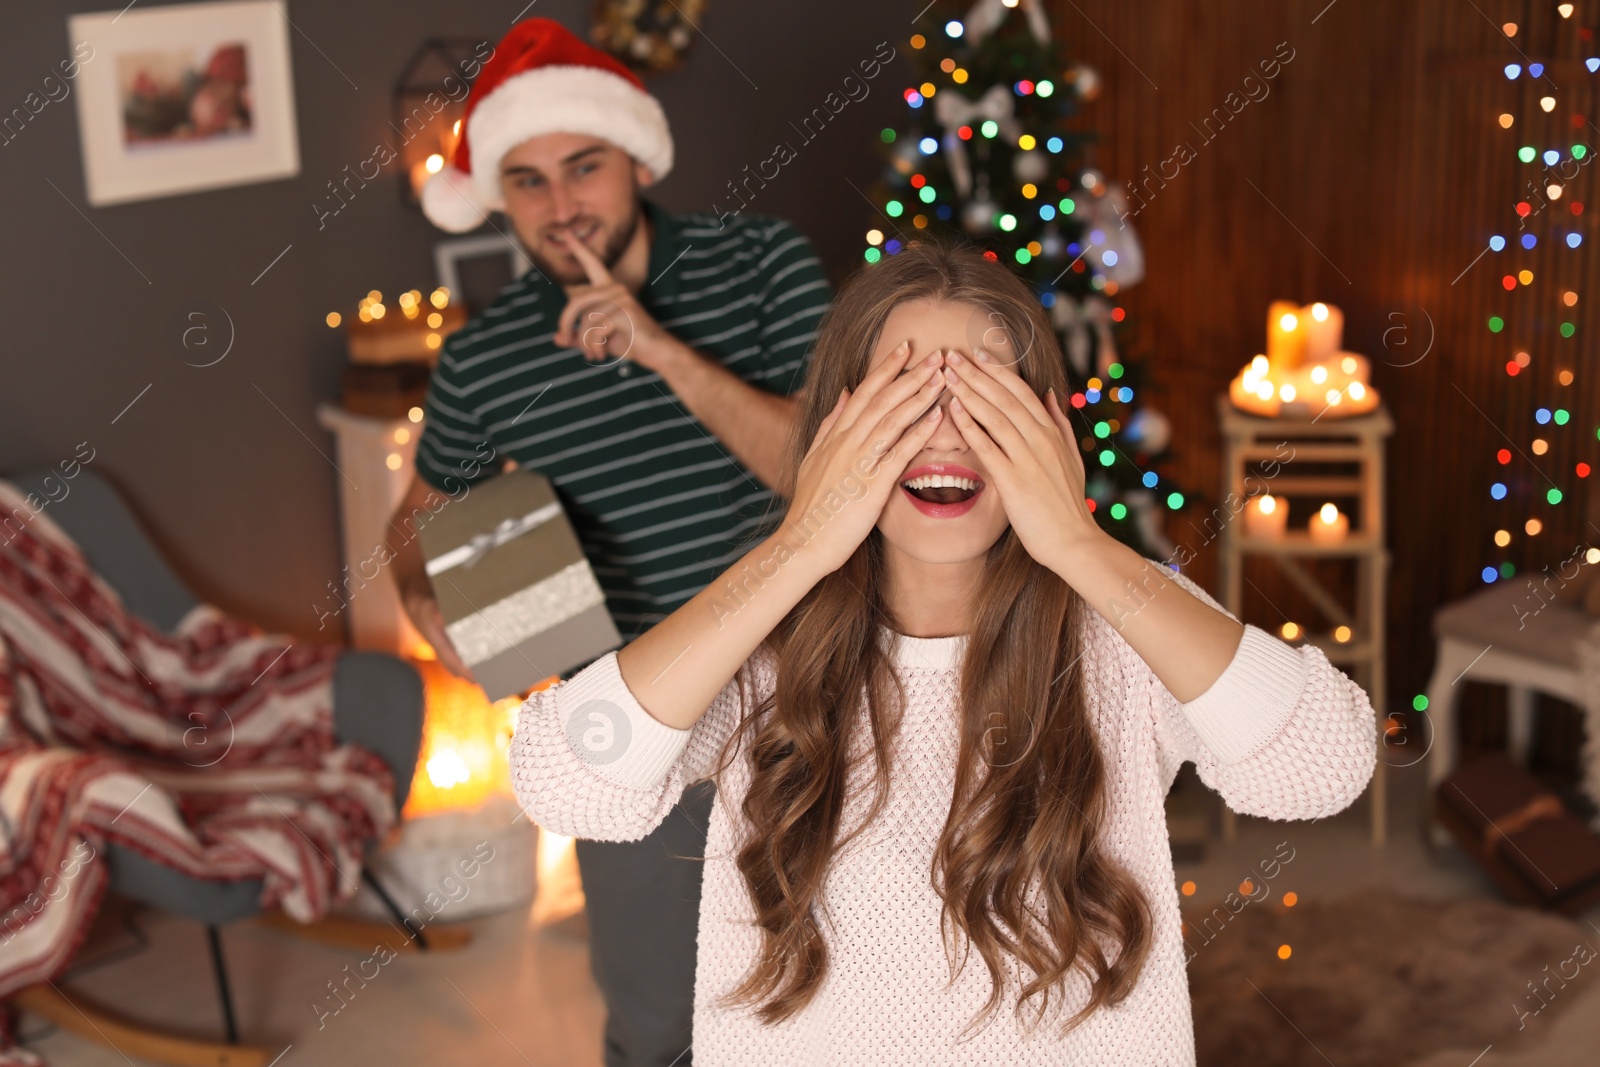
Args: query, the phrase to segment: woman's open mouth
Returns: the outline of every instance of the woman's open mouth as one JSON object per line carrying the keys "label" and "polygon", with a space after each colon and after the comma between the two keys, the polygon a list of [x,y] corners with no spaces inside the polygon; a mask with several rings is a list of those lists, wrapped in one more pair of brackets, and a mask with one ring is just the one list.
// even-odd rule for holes
{"label": "woman's open mouth", "polygon": [[921,466],[909,472],[901,479],[900,487],[910,503],[922,514],[935,518],[955,518],[970,511],[985,488],[984,484],[973,471],[956,465],[935,463]]}

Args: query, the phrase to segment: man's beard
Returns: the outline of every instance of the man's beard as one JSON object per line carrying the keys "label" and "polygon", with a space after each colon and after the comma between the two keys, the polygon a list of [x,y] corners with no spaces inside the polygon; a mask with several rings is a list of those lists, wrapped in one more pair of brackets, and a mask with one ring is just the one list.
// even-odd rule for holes
{"label": "man's beard", "polygon": [[[609,273],[613,271],[633,239],[643,217],[639,197],[633,197],[629,216],[624,225],[612,234],[599,254],[599,258]],[[569,285],[588,284],[588,279],[580,264],[564,255],[559,260],[560,265],[530,251],[530,257],[541,272],[560,283]],[[568,275],[567,270],[574,270],[576,274]],[[570,233],[570,229],[561,232]]]}

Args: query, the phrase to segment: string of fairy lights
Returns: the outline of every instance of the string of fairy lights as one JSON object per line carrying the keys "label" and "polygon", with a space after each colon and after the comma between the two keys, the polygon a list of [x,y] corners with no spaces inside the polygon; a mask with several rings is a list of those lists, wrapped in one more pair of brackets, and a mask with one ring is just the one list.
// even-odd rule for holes
{"label": "string of fairy lights", "polygon": [[[1502,73],[1520,95],[1538,93],[1538,112],[1551,117],[1541,130],[1529,129],[1521,137],[1517,115],[1507,109],[1494,118],[1498,128],[1511,134],[1518,167],[1539,166],[1539,173],[1524,180],[1523,194],[1515,203],[1516,233],[1491,235],[1487,247],[1502,263],[1496,297],[1486,324],[1491,334],[1517,339],[1504,367],[1507,378],[1518,378],[1533,368],[1535,351],[1542,348],[1559,362],[1554,378],[1564,394],[1576,385],[1575,359],[1579,292],[1562,284],[1534,289],[1536,274],[1530,266],[1542,244],[1575,251],[1586,244],[1582,226],[1586,206],[1575,195],[1575,179],[1594,158],[1594,146],[1584,143],[1583,132],[1592,127],[1588,117],[1574,110],[1566,117],[1567,131],[1560,129],[1556,83],[1549,78],[1546,65],[1523,56],[1524,62],[1505,63]],[[1495,452],[1496,474],[1489,488],[1490,499],[1517,507],[1536,508],[1539,499],[1552,508],[1563,503],[1567,495],[1554,481],[1536,494],[1513,494],[1511,470],[1517,452],[1503,446]],[[1533,413],[1537,429],[1527,448],[1534,458],[1551,452],[1550,437],[1573,426],[1573,412],[1567,403],[1538,404]],[[1546,523],[1537,514],[1529,514],[1520,520],[1501,523],[1492,537],[1497,549],[1507,550],[1515,539],[1512,529],[1519,525],[1528,538],[1539,535]],[[1504,558],[1481,568],[1484,583],[1510,579],[1517,573],[1516,565]],[[1579,460],[1569,472],[1581,481],[1592,475],[1592,464]],[[1509,21],[1499,28],[1508,40],[1515,42],[1521,27]],[[1571,20],[1576,6],[1566,2],[1556,6],[1562,20]],[[1589,74],[1600,72],[1600,55],[1582,61]],[[1592,49],[1593,30],[1580,28],[1579,37]],[[1590,548],[1587,563],[1600,562],[1600,550]],[[1524,289],[1532,298],[1509,302]],[[1536,114],[1521,126],[1535,126],[1540,114]]]}
{"label": "string of fairy lights", "polygon": [[[1511,136],[1518,167],[1539,166],[1539,174],[1524,181],[1524,196],[1515,202],[1516,232],[1491,234],[1486,250],[1503,263],[1486,325],[1492,335],[1518,338],[1504,367],[1507,378],[1516,379],[1533,369],[1535,348],[1556,355],[1555,383],[1565,392],[1577,383],[1575,361],[1579,292],[1560,285],[1534,290],[1536,272],[1525,264],[1533,261],[1541,244],[1575,252],[1586,244],[1582,228],[1585,206],[1575,195],[1574,179],[1595,157],[1595,147],[1582,141],[1582,131],[1594,128],[1588,117],[1575,110],[1567,116],[1567,132],[1559,127],[1556,83],[1548,78],[1547,65],[1523,56],[1524,62],[1505,63],[1500,73],[1522,96],[1523,86],[1538,94],[1539,114],[1550,116],[1544,131],[1520,132],[1516,113],[1502,110],[1493,121]],[[1568,495],[1552,481],[1538,494],[1512,494],[1512,465],[1521,448],[1498,447],[1493,458],[1498,469],[1488,489],[1491,500],[1513,507],[1536,509],[1540,500],[1549,507],[1560,506]],[[1551,452],[1550,436],[1574,426],[1572,409],[1565,404],[1537,404],[1533,413],[1538,428],[1527,449],[1534,458]],[[1499,524],[1492,541],[1502,553],[1513,545],[1515,526],[1531,539],[1542,532],[1546,523],[1535,513]],[[1502,556],[1499,562],[1482,566],[1481,577],[1485,585],[1515,577],[1517,566]],[[1525,290],[1540,298],[1530,304],[1525,298],[1514,324],[1507,300]],[[1594,471],[1590,463],[1579,459],[1570,470],[1575,479],[1587,480]],[[1508,21],[1499,28],[1507,39],[1515,43],[1522,27]],[[1581,62],[1589,74],[1600,73],[1600,56],[1592,55]],[[1579,40],[1592,51],[1595,45],[1593,30],[1580,26]],[[1572,18],[1576,5],[1561,2],[1556,9],[1563,22]],[[1411,703],[1415,711],[1427,711],[1428,696],[1417,693]],[[1586,564],[1600,563],[1600,548],[1589,547],[1583,558]],[[1555,330],[1547,330],[1552,288],[1555,307]],[[1543,236],[1531,229],[1537,216],[1544,216]],[[1600,441],[1599,424],[1593,434]],[[1543,139],[1543,147],[1530,142]]]}

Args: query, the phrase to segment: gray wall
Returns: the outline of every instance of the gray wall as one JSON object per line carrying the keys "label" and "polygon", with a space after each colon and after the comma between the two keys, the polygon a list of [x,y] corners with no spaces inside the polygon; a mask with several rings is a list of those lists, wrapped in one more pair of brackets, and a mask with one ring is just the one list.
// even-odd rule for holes
{"label": "gray wall", "polygon": [[[292,179],[98,209],[85,202],[74,98],[48,104],[0,153],[0,285],[7,306],[0,349],[0,472],[53,465],[93,448],[93,467],[121,489],[176,570],[201,596],[270,628],[309,636],[316,630],[313,609],[341,568],[333,442],[314,419],[315,406],[337,396],[343,337],[322,324],[328,310],[348,308],[371,287],[388,293],[432,282],[431,247],[442,235],[400,202],[388,172],[319,231],[312,205],[343,167],[364,161],[388,129],[391,85],[414,48],[431,35],[499,40],[520,2],[291,1],[288,5],[302,171]],[[792,128],[886,39],[903,55],[915,5],[824,0],[804,5],[713,0],[686,67],[648,83],[666,109],[676,139],[676,170],[651,193],[671,208],[708,210],[747,163],[754,168],[784,138],[799,151],[749,210],[789,216],[813,239],[837,282],[850,268],[873,211],[847,183],[867,190],[880,169],[875,130],[898,119],[907,62],[899,57],[804,148]],[[70,14],[120,5],[40,2],[7,6],[0,34],[0,115],[21,104],[70,53],[66,22]],[[202,369],[184,364],[177,352],[174,319],[199,299],[225,308],[236,329],[236,345],[222,362]],[[531,10],[585,34],[593,4],[586,0],[544,0]],[[288,244],[293,246],[257,283],[251,283]]]}

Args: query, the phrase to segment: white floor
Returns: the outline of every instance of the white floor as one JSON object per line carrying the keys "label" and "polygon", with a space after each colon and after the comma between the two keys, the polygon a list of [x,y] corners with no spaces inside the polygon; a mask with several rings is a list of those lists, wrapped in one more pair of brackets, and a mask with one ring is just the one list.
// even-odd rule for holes
{"label": "white floor", "polygon": [[[587,949],[572,920],[546,925],[574,892],[570,866],[562,878],[547,879],[534,907],[468,921],[476,940],[462,952],[400,956],[384,966],[338,1015],[325,1018],[320,1029],[313,1001],[363,955],[337,950],[245,922],[226,929],[225,943],[243,1038],[271,1048],[283,1066],[364,1063],[460,1063],[579,1067],[599,1066],[602,1007],[588,971]],[[1331,821],[1278,824],[1243,818],[1234,842],[1212,841],[1204,862],[1178,865],[1178,878],[1195,880],[1201,897],[1234,884],[1285,839],[1296,849],[1292,878],[1300,895],[1334,896],[1373,884],[1420,898],[1493,893],[1487,882],[1462,855],[1452,850],[1435,857],[1424,846],[1420,832],[1421,770],[1391,770],[1390,843],[1379,851],[1368,845],[1366,801]],[[140,920],[154,942],[146,951],[81,975],[71,988],[146,1022],[184,1027],[197,1036],[219,1036],[222,1031],[202,926],[147,912]],[[1512,1044],[1444,1051],[1409,1067],[1593,1067],[1600,1044],[1600,981],[1573,988],[1573,1001],[1554,1019],[1533,1020]],[[56,1067],[122,1067],[139,1062],[23,1015],[23,1036]],[[1585,917],[1600,927],[1600,908]]]}

